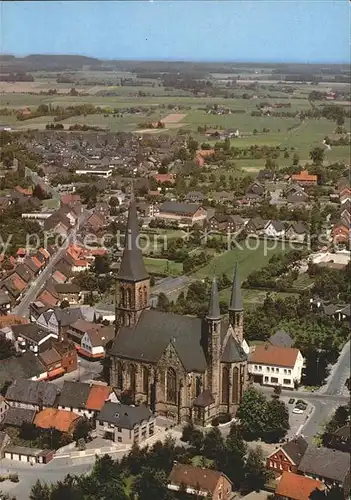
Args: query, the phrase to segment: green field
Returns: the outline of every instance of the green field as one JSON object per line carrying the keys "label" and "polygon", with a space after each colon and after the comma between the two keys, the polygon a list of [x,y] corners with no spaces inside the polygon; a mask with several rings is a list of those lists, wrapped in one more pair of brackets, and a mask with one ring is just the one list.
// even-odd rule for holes
{"label": "green field", "polygon": [[[264,301],[268,292],[266,290],[250,289],[242,289],[243,300],[244,302],[244,306],[251,307],[262,304]],[[231,294],[231,287],[228,287],[220,292],[220,299],[227,303],[229,302]],[[297,296],[298,295],[293,293],[277,292],[273,292],[280,297],[285,298]]]}
{"label": "green field", "polygon": [[176,275],[181,275],[183,272],[183,267],[182,263],[173,262],[166,259],[160,259],[145,257],[144,261],[146,268],[149,273],[159,274]]}
{"label": "green field", "polygon": [[[266,265],[272,255],[278,253],[285,252],[286,250],[281,244],[277,244],[275,249],[264,248],[264,242],[253,239],[248,239],[247,248],[244,247],[246,241],[239,243],[242,245],[243,249],[236,248],[226,252],[214,258],[205,266],[201,268],[195,273],[195,277],[203,279],[208,276],[226,274],[229,278],[233,277],[235,263],[238,262],[240,278],[243,282],[251,272]],[[250,246],[252,250],[249,249]]]}

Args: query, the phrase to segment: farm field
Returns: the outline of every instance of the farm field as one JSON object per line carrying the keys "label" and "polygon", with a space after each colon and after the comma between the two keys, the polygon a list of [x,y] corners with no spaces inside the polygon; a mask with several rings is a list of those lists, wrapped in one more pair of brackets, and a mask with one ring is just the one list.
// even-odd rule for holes
{"label": "farm field", "polygon": [[[265,242],[254,239],[249,239],[248,242],[247,248],[243,248],[245,242],[241,242],[242,249],[238,248],[233,249],[215,257],[205,266],[197,270],[194,274],[195,277],[202,279],[209,276],[225,274],[232,280],[235,263],[238,262],[240,273],[240,280],[244,282],[248,275],[254,270],[259,269],[265,265],[273,254],[285,252],[286,250],[283,245],[278,244],[275,249],[264,248]],[[251,246],[252,250],[251,251],[248,247]]]}
{"label": "farm field", "polygon": [[166,260],[168,259],[160,259],[145,257],[144,260],[146,268],[149,273],[153,273],[157,274],[157,273],[173,275],[181,275],[183,272],[183,267],[182,263],[171,261]]}
{"label": "farm field", "polygon": [[[244,307],[254,307],[258,305],[262,304],[265,299],[268,292],[265,290],[251,289],[247,289],[243,288],[242,291]],[[220,292],[220,299],[228,303],[230,299],[231,293],[231,287],[228,287]],[[280,297],[284,298],[295,297],[299,295],[294,293],[277,292],[273,292]]]}

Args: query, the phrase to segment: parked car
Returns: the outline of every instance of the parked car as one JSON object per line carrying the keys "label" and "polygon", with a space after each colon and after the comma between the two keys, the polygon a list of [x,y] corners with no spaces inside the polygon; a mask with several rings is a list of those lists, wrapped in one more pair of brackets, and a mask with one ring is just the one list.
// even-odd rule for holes
{"label": "parked car", "polygon": [[292,404],[296,401],[295,400],[294,398],[290,398],[288,402],[288,404]]}
{"label": "parked car", "polygon": [[297,414],[303,414],[304,412],[304,410],[298,407],[295,407],[292,412],[292,413]]}

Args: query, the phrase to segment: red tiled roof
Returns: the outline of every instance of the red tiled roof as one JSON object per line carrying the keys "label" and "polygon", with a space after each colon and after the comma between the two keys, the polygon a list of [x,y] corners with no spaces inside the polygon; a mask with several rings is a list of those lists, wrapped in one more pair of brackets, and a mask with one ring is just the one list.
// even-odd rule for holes
{"label": "red tiled roof", "polygon": [[13,315],[14,314],[10,314],[8,315],[0,316],[0,328],[7,326],[22,324],[28,324],[29,322],[27,319],[21,316]]}
{"label": "red tiled roof", "polygon": [[65,195],[61,195],[60,200],[62,204],[68,204],[76,202],[81,200],[80,195],[76,194],[63,194]]}
{"label": "red tiled roof", "polygon": [[156,174],[153,176],[156,182],[161,183],[168,182],[173,184],[175,182],[174,175],[171,173],[167,173],[163,174]]}
{"label": "red tiled roof", "polygon": [[175,464],[173,467],[169,477],[169,483],[175,485],[179,486],[182,484],[188,487],[196,488],[213,494],[222,475],[222,473],[211,469],[197,467],[193,467],[189,465],[179,464]]}
{"label": "red tiled roof", "polygon": [[61,282],[65,282],[67,278],[59,271],[57,269],[52,276],[54,280],[61,283]]}
{"label": "red tiled roof", "polygon": [[49,291],[45,290],[41,293],[41,294],[38,299],[46,305],[54,306],[58,303],[58,299],[55,298]]}
{"label": "red tiled roof", "polygon": [[27,196],[31,196],[32,194],[32,189],[27,189],[20,187],[22,186],[17,186],[16,185],[15,190],[18,192]]}
{"label": "red tiled roof", "polygon": [[317,182],[317,175],[311,174],[309,174],[307,170],[303,170],[298,174],[293,174],[291,178],[296,181],[304,181]]}
{"label": "red tiled roof", "polygon": [[26,287],[27,285],[23,279],[19,277],[15,272],[12,276],[12,280],[11,278],[10,280],[15,288],[20,291],[23,291]]}
{"label": "red tiled roof", "polygon": [[34,424],[38,427],[44,429],[49,429],[54,428],[62,432],[70,432],[75,425],[77,420],[81,418],[79,415],[73,412],[55,409],[53,408],[48,408],[43,410],[36,415],[34,420]]}
{"label": "red tiled roof", "polygon": [[275,494],[280,496],[295,500],[309,500],[313,497],[312,493],[316,490],[324,490],[324,485],[320,481],[300,475],[285,471],[282,475],[276,488]]}
{"label": "red tiled roof", "polygon": [[275,346],[268,344],[256,346],[255,350],[250,354],[249,361],[251,363],[255,363],[287,367],[293,368],[300,350],[294,348]]}
{"label": "red tiled roof", "polygon": [[95,411],[101,410],[105,402],[108,398],[112,390],[109,386],[106,386],[94,384],[92,386],[86,403],[85,408],[89,410],[97,410]]}
{"label": "red tiled roof", "polygon": [[17,253],[16,251],[16,255],[26,255],[26,249],[24,248],[18,248]]}
{"label": "red tiled roof", "polygon": [[40,248],[39,251],[46,259],[49,259],[50,258],[50,254],[49,253],[46,249],[42,248]]}
{"label": "red tiled roof", "polygon": [[34,256],[31,259],[32,261],[39,270],[41,268],[43,264]]}
{"label": "red tiled roof", "polygon": [[197,156],[206,157],[208,157],[214,155],[215,151],[214,149],[200,149],[202,150],[197,150],[196,153]]}

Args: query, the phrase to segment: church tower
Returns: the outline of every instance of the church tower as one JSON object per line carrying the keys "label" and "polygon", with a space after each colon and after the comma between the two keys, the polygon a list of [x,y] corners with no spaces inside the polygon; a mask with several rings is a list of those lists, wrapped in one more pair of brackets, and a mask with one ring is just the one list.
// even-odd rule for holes
{"label": "church tower", "polygon": [[238,273],[238,266],[236,262],[234,271],[234,275],[230,302],[228,310],[229,312],[229,321],[234,331],[234,334],[239,343],[242,344],[243,340],[243,317],[244,313],[243,308],[243,303],[241,290],[241,286]]}
{"label": "church tower", "polygon": [[129,205],[128,218],[123,253],[120,268],[117,277],[115,302],[116,324],[116,334],[120,326],[132,326],[136,324],[142,311],[149,308],[150,280],[145,268],[140,247],[140,237],[138,225],[136,203],[134,197]]}
{"label": "church tower", "polygon": [[208,314],[206,316],[206,320],[208,328],[207,331],[207,382],[208,388],[217,402],[219,399],[220,360],[221,354],[221,320],[218,289],[216,279],[214,276],[212,283],[211,291]]}

